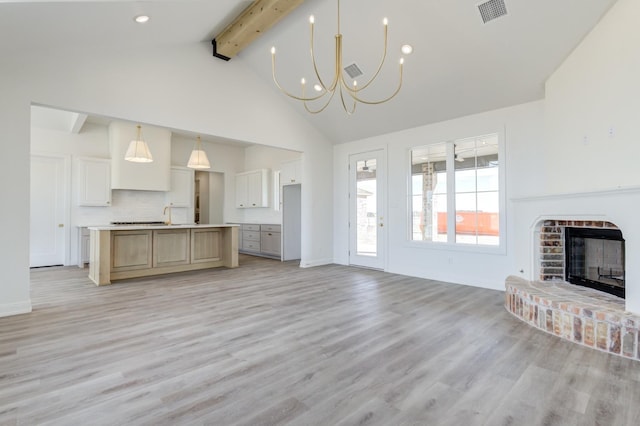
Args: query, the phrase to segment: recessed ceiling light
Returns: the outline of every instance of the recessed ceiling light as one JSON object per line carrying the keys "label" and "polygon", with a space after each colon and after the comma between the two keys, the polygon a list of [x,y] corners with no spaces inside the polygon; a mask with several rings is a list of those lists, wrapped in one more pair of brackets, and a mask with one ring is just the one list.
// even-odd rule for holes
{"label": "recessed ceiling light", "polygon": [[413,50],[413,47],[410,45],[406,44],[401,47],[401,49],[402,53],[407,54],[411,54]]}
{"label": "recessed ceiling light", "polygon": [[135,22],[140,23],[145,23],[149,21],[150,19],[151,18],[147,15],[139,15],[134,18]]}
{"label": "recessed ceiling light", "polygon": [[315,84],[314,87],[315,90],[319,92],[322,91],[322,86],[318,84]]}

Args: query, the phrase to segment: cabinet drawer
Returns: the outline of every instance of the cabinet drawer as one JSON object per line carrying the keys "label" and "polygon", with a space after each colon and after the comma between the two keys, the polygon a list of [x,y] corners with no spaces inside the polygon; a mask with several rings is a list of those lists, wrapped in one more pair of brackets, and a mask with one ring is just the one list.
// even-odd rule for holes
{"label": "cabinet drawer", "polygon": [[242,249],[245,251],[250,251],[259,252],[260,250],[260,241],[256,241],[248,240],[244,239],[246,240],[243,240]]}
{"label": "cabinet drawer", "polygon": [[260,225],[256,224],[243,224],[242,226],[242,230],[245,231],[260,231]]}
{"label": "cabinet drawer", "polygon": [[243,231],[243,240],[260,241],[260,232],[258,231],[252,232],[254,231]]}
{"label": "cabinet drawer", "polygon": [[281,232],[281,225],[280,225],[265,224],[261,225],[261,231],[277,232]]}

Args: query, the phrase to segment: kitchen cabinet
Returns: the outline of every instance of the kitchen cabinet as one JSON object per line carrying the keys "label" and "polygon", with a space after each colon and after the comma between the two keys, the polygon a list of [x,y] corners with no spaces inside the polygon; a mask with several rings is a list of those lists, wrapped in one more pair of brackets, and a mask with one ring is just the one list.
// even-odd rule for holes
{"label": "kitchen cabinet", "polygon": [[260,225],[256,224],[244,224],[241,226],[242,232],[242,245],[241,249],[243,252],[254,253],[260,253]]}
{"label": "kitchen cabinet", "polygon": [[77,203],[78,206],[111,206],[111,178],[110,174],[111,168],[111,160],[98,158],[76,158],[77,185],[78,190]]}
{"label": "kitchen cabinet", "polygon": [[240,247],[240,251],[247,254],[280,259],[281,255],[281,229],[280,225],[274,224],[241,224],[242,242]]}
{"label": "kitchen cabinet", "polygon": [[111,233],[111,271],[115,272],[130,271],[140,269],[148,269],[152,267],[152,255],[153,251],[152,242],[152,230],[132,230],[130,231],[120,231]]}
{"label": "kitchen cabinet", "polygon": [[131,226],[109,226],[89,227],[90,235],[90,253],[89,278],[97,285],[107,285],[116,280],[219,267],[238,268],[237,225],[133,225]]}
{"label": "kitchen cabinet", "polygon": [[195,173],[193,169],[177,167],[172,167],[170,173],[170,191],[167,192],[166,197],[167,204],[173,207],[184,207],[189,208],[193,206]]}
{"label": "kitchen cabinet", "polygon": [[302,181],[302,160],[296,160],[294,161],[286,162],[281,164],[280,181],[281,186],[287,185],[300,184]]}
{"label": "kitchen cabinet", "polygon": [[90,259],[90,233],[88,227],[78,227],[78,267],[83,268],[85,267],[85,264],[89,263]]}
{"label": "kitchen cabinet", "polygon": [[185,265],[190,263],[190,229],[163,229],[163,230],[153,230],[153,268],[160,267],[180,265]]}
{"label": "kitchen cabinet", "polygon": [[260,241],[261,245],[261,253],[267,255],[274,256],[279,258],[281,255],[281,231],[280,225],[261,225],[261,237]]}
{"label": "kitchen cabinet", "polygon": [[222,247],[222,233],[220,229],[212,228],[207,228],[203,229],[191,229],[191,264],[196,263],[217,261],[221,259]]}
{"label": "kitchen cabinet", "polygon": [[269,189],[268,185],[269,181],[268,169],[258,170],[236,174],[236,208],[260,208],[269,206]]}

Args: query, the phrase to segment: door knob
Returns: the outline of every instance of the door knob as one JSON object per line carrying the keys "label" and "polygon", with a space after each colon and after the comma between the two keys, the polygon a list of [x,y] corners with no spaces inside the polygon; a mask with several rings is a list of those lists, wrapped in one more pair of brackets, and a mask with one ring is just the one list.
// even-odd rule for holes
{"label": "door knob", "polygon": [[64,226],[64,224],[58,224],[59,229],[60,228],[63,228]]}

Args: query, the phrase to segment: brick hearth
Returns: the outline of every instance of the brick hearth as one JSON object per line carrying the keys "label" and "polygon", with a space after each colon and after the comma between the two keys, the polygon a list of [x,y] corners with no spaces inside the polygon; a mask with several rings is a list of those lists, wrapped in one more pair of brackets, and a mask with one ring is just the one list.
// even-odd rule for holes
{"label": "brick hearth", "polygon": [[640,360],[640,316],[625,311],[625,303],[624,299],[595,290],[558,281],[551,282],[529,281],[511,275],[505,282],[506,291],[505,306],[510,313],[534,327],[572,342],[620,356]]}

